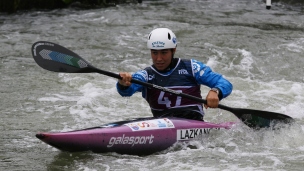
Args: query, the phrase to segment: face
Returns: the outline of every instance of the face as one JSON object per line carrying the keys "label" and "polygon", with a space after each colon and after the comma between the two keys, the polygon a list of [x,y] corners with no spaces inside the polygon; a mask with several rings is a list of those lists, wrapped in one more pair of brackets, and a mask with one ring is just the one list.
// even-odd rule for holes
{"label": "face", "polygon": [[170,64],[172,59],[172,55],[175,53],[176,49],[175,47],[173,50],[169,49],[155,50],[151,49],[151,55],[153,63],[156,69],[161,71],[166,69]]}

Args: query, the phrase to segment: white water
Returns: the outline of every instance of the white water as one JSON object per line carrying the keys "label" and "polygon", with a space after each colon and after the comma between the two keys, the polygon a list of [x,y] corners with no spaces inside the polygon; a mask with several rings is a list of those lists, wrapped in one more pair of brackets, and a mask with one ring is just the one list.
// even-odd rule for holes
{"label": "white water", "polygon": [[[235,1],[224,1],[145,1],[141,4],[121,5],[113,8],[86,10],[65,9],[46,12],[26,12],[21,14],[0,16],[0,60],[1,82],[0,86],[1,108],[0,135],[3,139],[0,143],[0,170],[209,170],[302,170],[304,158],[304,110],[303,41],[303,12],[297,8],[274,3],[270,11],[265,9],[265,3],[258,1],[241,0]],[[33,60],[30,53],[31,46],[35,41],[44,40],[58,43],[76,52],[96,67],[113,72],[126,71],[132,72],[150,65],[151,61],[146,46],[146,36],[154,27],[170,27],[176,34],[179,42],[176,56],[201,60],[223,75],[234,84],[234,92],[220,103],[237,108],[249,108],[283,113],[296,119],[296,123],[290,127],[282,130],[264,130],[254,131],[240,123],[232,129],[211,134],[200,141],[192,141],[193,148],[180,144],[160,153],[143,157],[114,154],[95,154],[90,152],[78,153],[69,153],[61,152],[43,143],[33,136],[39,131],[66,131],[91,127],[130,118],[152,116],[148,106],[139,93],[129,98],[121,98],[115,88],[116,79],[97,74],[74,74],[54,73],[41,69]],[[226,111],[215,109],[207,109],[205,120],[213,122],[238,121],[234,115]],[[208,88],[202,87],[202,96],[205,97]]]}

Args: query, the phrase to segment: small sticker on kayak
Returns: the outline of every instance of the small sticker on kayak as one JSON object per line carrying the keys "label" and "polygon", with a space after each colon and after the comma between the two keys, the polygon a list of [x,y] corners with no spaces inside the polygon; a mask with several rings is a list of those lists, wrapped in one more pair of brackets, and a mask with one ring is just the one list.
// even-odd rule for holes
{"label": "small sticker on kayak", "polygon": [[171,120],[170,120],[166,118],[164,118],[160,119],[148,120],[135,122],[124,124],[125,125],[131,128],[132,131],[137,131],[150,130],[159,129],[174,128],[174,125]]}

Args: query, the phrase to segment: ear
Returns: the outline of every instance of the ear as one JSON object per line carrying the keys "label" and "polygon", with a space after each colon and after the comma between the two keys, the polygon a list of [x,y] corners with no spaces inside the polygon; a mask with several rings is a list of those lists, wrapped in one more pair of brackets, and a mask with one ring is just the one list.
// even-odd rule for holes
{"label": "ear", "polygon": [[176,50],[176,48],[173,48],[172,51],[173,54],[175,54]]}

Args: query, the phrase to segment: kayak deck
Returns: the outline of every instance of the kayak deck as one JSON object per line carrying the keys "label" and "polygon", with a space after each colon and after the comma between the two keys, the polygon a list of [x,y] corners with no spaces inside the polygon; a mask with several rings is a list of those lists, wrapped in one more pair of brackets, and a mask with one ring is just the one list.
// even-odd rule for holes
{"label": "kayak deck", "polygon": [[107,124],[97,127],[90,128],[66,132],[44,133],[39,133],[35,136],[42,141],[60,150],[72,152],[89,151],[97,153],[115,152],[120,154],[143,155],[147,155],[165,150],[177,142],[189,141],[189,140],[197,138],[203,134],[208,134],[210,130],[219,129],[230,129],[234,122],[226,122],[218,124],[214,123],[178,118],[139,118],[131,120],[116,122]]}

